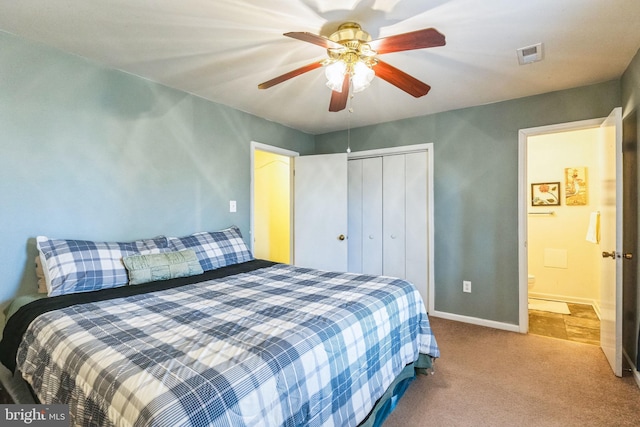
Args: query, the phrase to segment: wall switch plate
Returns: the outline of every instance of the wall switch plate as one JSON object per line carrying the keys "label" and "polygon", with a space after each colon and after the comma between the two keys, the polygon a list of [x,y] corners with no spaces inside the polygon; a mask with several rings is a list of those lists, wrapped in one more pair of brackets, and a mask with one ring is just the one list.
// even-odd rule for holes
{"label": "wall switch plate", "polygon": [[471,293],[471,281],[463,281],[463,292],[467,293]]}
{"label": "wall switch plate", "polygon": [[237,207],[236,202],[235,200],[231,200],[229,203],[229,211],[231,212],[235,212],[237,211]]}

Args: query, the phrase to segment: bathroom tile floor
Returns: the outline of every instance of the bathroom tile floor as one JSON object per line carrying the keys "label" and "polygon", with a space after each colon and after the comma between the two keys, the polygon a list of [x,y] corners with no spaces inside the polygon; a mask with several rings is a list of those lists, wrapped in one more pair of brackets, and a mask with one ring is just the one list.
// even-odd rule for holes
{"label": "bathroom tile floor", "polygon": [[597,345],[600,343],[600,321],[591,305],[567,303],[571,314],[561,314],[535,310],[529,310],[529,333],[533,334]]}

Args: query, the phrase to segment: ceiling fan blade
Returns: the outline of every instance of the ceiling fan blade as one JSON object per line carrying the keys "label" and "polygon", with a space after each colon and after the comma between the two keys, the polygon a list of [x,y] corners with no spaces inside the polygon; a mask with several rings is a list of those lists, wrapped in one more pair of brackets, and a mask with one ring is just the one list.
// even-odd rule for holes
{"label": "ceiling fan blade", "polygon": [[410,50],[441,46],[446,45],[445,36],[433,28],[429,28],[416,31],[387,37],[371,41],[367,44],[379,54],[389,53]]}
{"label": "ceiling fan blade", "polygon": [[258,89],[266,89],[292,78],[312,70],[322,67],[324,63],[324,59],[316,62],[309,64],[269,80],[258,85]]}
{"label": "ceiling fan blade", "polygon": [[378,61],[378,64],[374,66],[374,70],[377,77],[379,77],[415,97],[420,97],[426,95],[432,87],[420,81],[406,73],[382,61]]}
{"label": "ceiling fan blade", "polygon": [[349,85],[350,75],[347,73],[345,73],[341,92],[333,91],[332,92],[329,109],[330,112],[337,112],[343,110],[346,106],[349,95]]}
{"label": "ceiling fan blade", "polygon": [[284,33],[284,35],[292,38],[311,43],[326,48],[343,49],[344,46],[325,37],[311,33],[307,32],[287,32],[289,33]]}

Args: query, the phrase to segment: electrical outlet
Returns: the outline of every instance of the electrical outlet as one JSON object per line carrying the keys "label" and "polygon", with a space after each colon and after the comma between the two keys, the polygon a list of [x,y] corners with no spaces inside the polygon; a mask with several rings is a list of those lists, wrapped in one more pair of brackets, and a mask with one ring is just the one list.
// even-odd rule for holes
{"label": "electrical outlet", "polygon": [[471,281],[463,281],[463,292],[467,293],[471,293]]}

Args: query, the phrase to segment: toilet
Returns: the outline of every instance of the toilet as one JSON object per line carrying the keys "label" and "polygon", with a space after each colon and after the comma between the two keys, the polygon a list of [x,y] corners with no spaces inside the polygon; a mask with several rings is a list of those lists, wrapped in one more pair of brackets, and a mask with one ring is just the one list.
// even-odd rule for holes
{"label": "toilet", "polygon": [[[531,289],[534,287],[535,283],[535,276],[531,274],[528,274],[528,292],[531,292]],[[532,309],[532,300],[529,296],[528,301],[528,308],[531,309]]]}
{"label": "toilet", "polygon": [[531,274],[529,274],[528,277],[528,286],[529,292],[535,285],[535,276]]}

